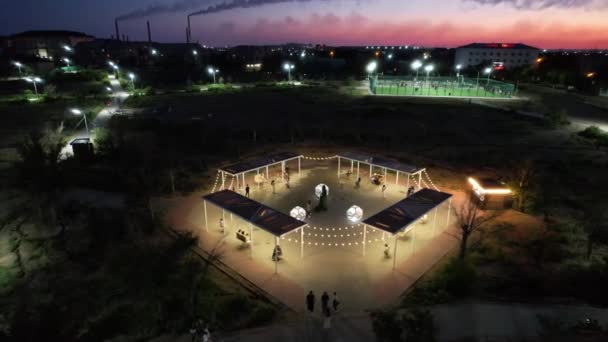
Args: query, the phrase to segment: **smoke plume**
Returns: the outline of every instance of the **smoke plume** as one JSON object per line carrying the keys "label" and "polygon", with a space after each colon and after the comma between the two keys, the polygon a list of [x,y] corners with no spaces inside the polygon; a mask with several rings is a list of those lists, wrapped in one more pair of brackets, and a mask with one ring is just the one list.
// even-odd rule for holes
{"label": "smoke plume", "polygon": [[159,14],[174,13],[189,11],[193,10],[202,6],[209,6],[209,4],[215,2],[210,0],[181,0],[170,4],[161,4],[151,5],[147,7],[135,10],[124,14],[117,17],[117,20],[121,21],[141,18]]}
{"label": "smoke plume", "polygon": [[310,2],[314,0],[234,0],[229,2],[225,2],[207,7],[206,9],[200,10],[189,14],[189,16],[195,16],[225,11],[240,8],[250,8],[273,4],[300,2],[298,3],[306,2]]}
{"label": "smoke plume", "polygon": [[470,2],[482,5],[499,5],[503,4],[522,10],[541,10],[551,8],[595,8],[606,7],[606,3],[605,0],[463,0],[466,2]]}

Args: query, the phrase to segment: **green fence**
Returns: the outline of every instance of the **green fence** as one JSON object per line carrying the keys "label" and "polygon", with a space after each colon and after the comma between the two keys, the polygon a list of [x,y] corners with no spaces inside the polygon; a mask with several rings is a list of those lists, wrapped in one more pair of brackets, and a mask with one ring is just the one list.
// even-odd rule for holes
{"label": "green fence", "polygon": [[371,79],[370,84],[370,91],[375,95],[412,96],[471,97],[510,98],[516,94],[516,90],[515,85],[485,78],[447,77],[428,77],[424,76],[420,77],[390,76],[376,76]]}

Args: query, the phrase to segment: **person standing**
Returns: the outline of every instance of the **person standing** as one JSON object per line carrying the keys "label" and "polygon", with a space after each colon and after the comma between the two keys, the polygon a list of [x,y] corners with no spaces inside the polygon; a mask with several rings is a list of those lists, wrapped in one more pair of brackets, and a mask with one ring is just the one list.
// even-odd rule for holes
{"label": "person standing", "polygon": [[275,180],[273,180],[275,179],[271,180],[272,193],[275,194],[276,194],[275,187]]}
{"label": "person standing", "polygon": [[250,197],[250,188],[248,184],[247,184],[245,189],[246,197]]}
{"label": "person standing", "polygon": [[224,220],[223,218],[220,218],[219,223],[219,227],[222,234],[224,234],[225,233]]}
{"label": "person standing", "polygon": [[322,304],[322,309],[324,313],[329,309],[329,296],[327,292],[325,290],[321,298]]}
{"label": "person standing", "polygon": [[385,192],[387,188],[386,184],[383,184],[382,187],[382,197],[385,198]]}
{"label": "person standing", "polygon": [[390,249],[388,245],[389,244],[385,244],[384,251],[385,258],[390,258]]}
{"label": "person standing", "polygon": [[315,300],[315,296],[312,290],[311,290],[306,297],[306,301],[307,309],[310,313],[313,313],[314,312]]}
{"label": "person standing", "polygon": [[334,291],[333,296],[332,304],[334,311],[338,311],[338,308],[340,303],[338,299],[337,293],[335,292]]}

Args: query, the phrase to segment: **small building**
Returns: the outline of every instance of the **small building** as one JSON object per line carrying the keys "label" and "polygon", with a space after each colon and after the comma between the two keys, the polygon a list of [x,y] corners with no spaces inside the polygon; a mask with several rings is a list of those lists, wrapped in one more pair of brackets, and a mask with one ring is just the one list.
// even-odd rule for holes
{"label": "small building", "polygon": [[471,201],[478,204],[481,209],[495,210],[510,209],[512,206],[513,200],[512,191],[506,187],[506,185],[500,182],[490,178],[477,178],[469,177],[468,181],[470,188],[468,189]]}
{"label": "small building", "polygon": [[92,160],[94,152],[92,143],[90,138],[77,138],[70,142],[74,156],[77,160],[86,161]]}
{"label": "small building", "polygon": [[508,69],[535,65],[541,49],[519,43],[474,43],[456,48],[455,65],[459,65],[463,68],[472,67],[480,65],[491,66],[489,65],[502,66]]}

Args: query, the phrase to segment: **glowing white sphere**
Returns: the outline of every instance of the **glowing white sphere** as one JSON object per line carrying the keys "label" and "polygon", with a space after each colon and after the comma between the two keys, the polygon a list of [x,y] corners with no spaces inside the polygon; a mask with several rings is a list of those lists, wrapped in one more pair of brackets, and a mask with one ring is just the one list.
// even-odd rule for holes
{"label": "glowing white sphere", "polygon": [[315,196],[318,198],[320,198],[322,193],[322,189],[324,185],[325,186],[327,193],[328,196],[329,194],[329,187],[326,185],[322,183],[320,184],[318,184],[315,188]]}
{"label": "glowing white sphere", "polygon": [[306,213],[305,209],[299,206],[295,206],[290,212],[290,216],[298,220],[303,221],[306,217]]}
{"label": "glowing white sphere", "polygon": [[346,215],[348,219],[352,222],[357,222],[361,220],[363,215],[363,210],[359,206],[353,205],[346,211]]}

